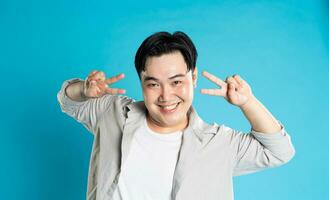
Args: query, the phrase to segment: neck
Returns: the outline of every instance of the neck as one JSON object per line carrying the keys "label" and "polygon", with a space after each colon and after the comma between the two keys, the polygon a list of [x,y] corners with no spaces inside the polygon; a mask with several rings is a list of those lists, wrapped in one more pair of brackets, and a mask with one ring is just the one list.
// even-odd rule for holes
{"label": "neck", "polygon": [[147,113],[147,124],[152,131],[163,134],[171,133],[179,131],[181,131],[187,127],[188,123],[188,117],[185,118],[184,122],[180,123],[176,125],[170,126],[171,125],[165,126],[161,125],[150,116]]}

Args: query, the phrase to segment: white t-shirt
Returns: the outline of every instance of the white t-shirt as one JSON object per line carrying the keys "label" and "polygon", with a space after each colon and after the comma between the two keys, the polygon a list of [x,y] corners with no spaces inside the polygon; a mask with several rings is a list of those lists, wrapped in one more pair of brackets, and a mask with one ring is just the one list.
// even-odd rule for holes
{"label": "white t-shirt", "polygon": [[137,130],[132,141],[130,152],[124,166],[122,167],[120,176],[118,181],[118,185],[113,197],[114,200],[171,200],[171,195],[173,176],[176,164],[181,143],[182,133],[181,131],[167,134],[162,134],[154,132],[149,128],[145,120],[142,127]]}

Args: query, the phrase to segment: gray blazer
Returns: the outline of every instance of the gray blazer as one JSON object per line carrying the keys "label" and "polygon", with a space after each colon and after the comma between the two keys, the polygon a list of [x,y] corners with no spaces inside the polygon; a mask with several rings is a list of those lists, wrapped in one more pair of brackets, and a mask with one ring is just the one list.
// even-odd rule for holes
{"label": "gray blazer", "polygon": [[[278,133],[266,134],[251,130],[248,134],[236,131],[223,125],[210,125],[202,121],[192,106],[189,112],[189,125],[183,132],[182,142],[173,178],[172,200],[233,200],[233,189],[232,176],[255,172],[266,168],[278,166],[288,162],[294,156],[295,151],[290,139],[284,128]],[[87,196],[87,200],[107,200],[112,199],[113,193],[116,188],[120,174],[120,168],[124,165],[129,153],[130,145],[136,129],[140,127],[145,117],[146,109],[143,102],[136,102],[128,97],[115,95],[105,95],[100,98],[90,99],[84,102],[76,102],[69,99],[64,92],[67,85],[80,79],[72,79],[65,82],[57,96],[62,111],[84,125],[94,136],[93,146],[90,160]]]}

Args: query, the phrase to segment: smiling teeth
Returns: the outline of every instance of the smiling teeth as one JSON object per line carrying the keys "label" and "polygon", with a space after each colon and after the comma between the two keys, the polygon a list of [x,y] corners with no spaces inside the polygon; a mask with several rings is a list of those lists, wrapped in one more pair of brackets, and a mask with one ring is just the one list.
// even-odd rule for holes
{"label": "smiling teeth", "polygon": [[175,108],[178,104],[173,104],[175,105],[165,106],[159,106],[162,107],[163,109],[170,110],[171,110]]}

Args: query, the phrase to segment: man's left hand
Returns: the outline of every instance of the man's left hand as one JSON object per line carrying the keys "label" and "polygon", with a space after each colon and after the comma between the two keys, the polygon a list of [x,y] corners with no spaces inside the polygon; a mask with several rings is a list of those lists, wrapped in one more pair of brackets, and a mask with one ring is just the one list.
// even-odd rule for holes
{"label": "man's left hand", "polygon": [[201,93],[210,95],[221,96],[225,98],[228,102],[232,104],[240,107],[246,104],[250,99],[254,98],[250,87],[249,84],[238,75],[231,76],[227,77],[225,81],[224,81],[220,79],[214,75],[209,73],[205,71],[201,74],[221,88],[213,89],[201,89]]}

